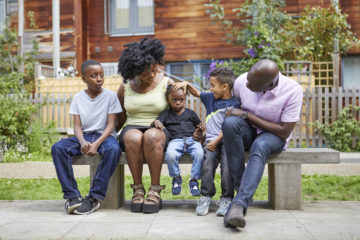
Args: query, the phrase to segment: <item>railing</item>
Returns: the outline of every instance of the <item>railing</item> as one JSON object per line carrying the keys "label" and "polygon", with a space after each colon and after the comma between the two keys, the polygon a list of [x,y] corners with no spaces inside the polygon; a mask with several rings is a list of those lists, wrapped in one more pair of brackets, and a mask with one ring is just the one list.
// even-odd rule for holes
{"label": "railing", "polygon": [[[323,136],[320,132],[316,132],[314,127],[309,124],[318,120],[323,123],[330,123],[336,120],[339,113],[343,108],[350,105],[350,104],[358,106],[360,101],[360,88],[347,89],[337,88],[318,87],[313,89],[306,89],[304,92],[303,102],[300,120],[297,123],[292,135],[292,145],[295,147],[307,146],[305,147],[321,147],[326,146],[326,142]],[[64,132],[73,127],[73,119],[68,114],[69,108],[73,95],[74,94],[53,94],[52,95],[36,94],[32,100],[34,102],[44,102],[43,106],[39,107],[36,117],[44,122],[55,121],[57,127],[60,131]],[[200,99],[189,96],[187,99],[186,107],[194,110],[199,116],[202,121],[205,122],[205,108]],[[360,116],[353,116],[360,120]]]}

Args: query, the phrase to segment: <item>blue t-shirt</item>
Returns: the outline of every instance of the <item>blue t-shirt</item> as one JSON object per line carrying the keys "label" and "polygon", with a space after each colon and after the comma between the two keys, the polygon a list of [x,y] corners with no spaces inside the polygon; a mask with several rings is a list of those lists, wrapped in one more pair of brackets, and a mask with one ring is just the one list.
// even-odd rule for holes
{"label": "blue t-shirt", "polygon": [[209,92],[203,92],[200,94],[200,98],[206,109],[206,140],[211,140],[216,138],[219,134],[221,130],[221,127],[225,117],[225,113],[228,108],[240,108],[241,106],[239,101],[234,97],[225,100],[223,99],[215,99],[213,93]]}

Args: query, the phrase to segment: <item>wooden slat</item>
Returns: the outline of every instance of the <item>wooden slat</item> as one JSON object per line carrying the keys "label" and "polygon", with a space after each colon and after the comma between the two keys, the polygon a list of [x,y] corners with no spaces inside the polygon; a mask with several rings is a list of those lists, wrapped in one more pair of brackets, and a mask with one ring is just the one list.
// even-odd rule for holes
{"label": "wooden slat", "polygon": [[[312,91],[312,98],[311,102],[312,106],[312,122],[314,123],[316,120],[316,113],[317,115],[316,108],[316,88],[313,88]],[[312,147],[316,147],[316,142],[317,140],[315,136],[317,135],[315,129],[315,128],[316,127],[312,126]]]}
{"label": "wooden slat", "polygon": [[[323,116],[322,111],[322,88],[317,88],[318,92],[318,99],[317,97],[318,103],[318,121],[319,119],[321,123],[324,123],[322,117]],[[322,147],[323,145],[323,135],[321,131],[318,132],[319,138],[319,146],[317,147]]]}
{"label": "wooden slat", "polygon": [[338,113],[337,112],[336,99],[337,93],[336,95],[337,91],[336,93],[336,87],[332,87],[331,92],[331,106],[332,110],[331,119],[331,123],[334,122]]}
{"label": "wooden slat", "polygon": [[304,94],[305,98],[305,125],[306,131],[305,140],[306,146],[309,146],[309,137],[310,131],[309,127],[310,111],[310,93],[309,88],[306,88],[305,95]]}

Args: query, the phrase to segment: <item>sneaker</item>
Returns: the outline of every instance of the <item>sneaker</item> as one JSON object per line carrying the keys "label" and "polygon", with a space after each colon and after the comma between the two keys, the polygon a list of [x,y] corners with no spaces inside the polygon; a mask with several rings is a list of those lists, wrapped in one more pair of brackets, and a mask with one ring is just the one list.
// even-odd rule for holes
{"label": "sneaker", "polygon": [[237,228],[235,227],[244,228],[246,224],[246,223],[243,212],[244,212],[244,207],[243,207],[240,205],[233,202],[229,207],[228,211],[227,212],[224,217],[224,226],[226,227]]}
{"label": "sneaker", "polygon": [[81,196],[80,198],[70,199],[67,200],[65,204],[65,210],[67,214],[72,214],[74,211],[76,209],[81,205],[84,199]]}
{"label": "sneaker", "polygon": [[218,216],[225,216],[226,213],[228,209],[230,204],[231,204],[231,200],[223,198],[221,198],[219,203],[218,201],[218,204],[219,208],[217,209],[216,214]]}
{"label": "sneaker", "polygon": [[172,194],[174,195],[178,195],[180,194],[182,189],[181,190],[182,178],[179,174],[179,176],[175,178],[173,178],[172,183]]}
{"label": "sneaker", "polygon": [[74,214],[83,215],[91,213],[97,210],[100,206],[100,204],[98,200],[92,196],[90,195],[88,195],[83,202],[80,207],[77,208],[74,212]]}
{"label": "sneaker", "polygon": [[199,200],[197,202],[196,210],[196,214],[199,216],[203,216],[207,214],[208,214],[209,209],[211,202],[211,197],[201,196]]}
{"label": "sneaker", "polygon": [[189,185],[189,189],[192,196],[200,196],[199,184],[198,181],[192,180],[190,180]]}

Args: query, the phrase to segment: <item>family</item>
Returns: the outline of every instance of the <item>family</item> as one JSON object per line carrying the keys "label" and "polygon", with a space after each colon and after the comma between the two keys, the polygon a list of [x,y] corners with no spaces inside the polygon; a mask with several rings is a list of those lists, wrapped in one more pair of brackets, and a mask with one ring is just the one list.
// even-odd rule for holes
{"label": "family", "polygon": [[[181,193],[183,179],[180,172],[178,160],[185,153],[189,154],[193,161],[188,187],[192,196],[200,196],[196,208],[196,214],[200,216],[208,214],[211,201],[216,191],[214,181],[216,169],[220,163],[222,193],[216,215],[224,217],[224,226],[244,228],[246,224],[245,216],[256,189],[261,179],[268,156],[285,150],[296,122],[298,121],[302,102],[302,88],[297,82],[281,74],[275,62],[265,59],[254,64],[249,71],[236,78],[231,69],[223,67],[214,69],[210,74],[210,92],[200,92],[187,81],[176,83],[158,71],[158,67],[165,64],[165,47],[159,39],[144,38],[140,41],[126,44],[118,62],[118,73],[124,78],[117,93],[102,88],[104,81],[104,73],[100,63],[93,60],[86,60],[81,67],[81,75],[88,88],[75,95],[70,107],[69,114],[73,115],[75,136],[61,140],[53,145],[52,150],[53,162],[66,200],[65,209],[68,214],[88,214],[100,208],[99,200],[105,199],[108,182],[116,167],[122,152],[126,153],[127,160],[133,179],[133,194],[130,205],[131,212],[157,213],[162,207],[161,191],[165,186],[159,184],[163,159],[165,159],[172,181],[172,194],[177,195]],[[92,156],[99,152],[102,158],[92,181],[88,195],[84,199],[77,186],[72,167],[72,156],[84,154]],[[206,110],[206,122],[202,123],[195,112],[185,107],[187,92],[201,100]],[[143,185],[142,176],[144,161],[148,164],[151,181],[150,188],[146,191]],[[248,163],[245,168],[244,151],[249,151]],[[119,138],[116,133],[121,130]]]}

